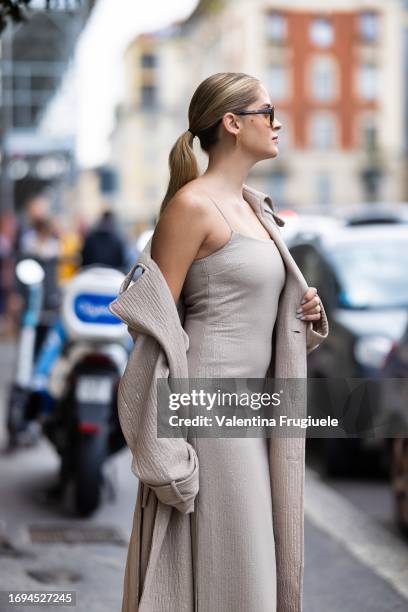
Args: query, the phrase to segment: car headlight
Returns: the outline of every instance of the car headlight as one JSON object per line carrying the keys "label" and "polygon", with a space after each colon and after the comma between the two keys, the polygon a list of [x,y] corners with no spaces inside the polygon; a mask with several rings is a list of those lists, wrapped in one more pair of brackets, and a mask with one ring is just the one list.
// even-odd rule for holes
{"label": "car headlight", "polygon": [[354,355],[356,359],[361,365],[378,369],[382,367],[386,357],[391,349],[393,343],[392,339],[386,336],[364,336],[357,340],[354,346]]}

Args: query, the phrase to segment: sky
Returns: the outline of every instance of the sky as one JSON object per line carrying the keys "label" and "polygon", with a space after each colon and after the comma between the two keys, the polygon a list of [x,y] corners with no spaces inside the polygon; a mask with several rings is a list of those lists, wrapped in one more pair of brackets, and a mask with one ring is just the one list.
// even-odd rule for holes
{"label": "sky", "polygon": [[74,57],[60,90],[50,106],[43,122],[44,130],[55,135],[68,135],[75,131],[76,139],[76,156],[80,167],[94,167],[109,160],[109,136],[113,127],[114,109],[122,94],[124,78],[123,70],[124,66],[123,55],[128,44],[141,32],[155,30],[188,16],[197,4],[199,0],[158,0],[143,2],[139,0],[99,0],[86,26],[79,39]]}

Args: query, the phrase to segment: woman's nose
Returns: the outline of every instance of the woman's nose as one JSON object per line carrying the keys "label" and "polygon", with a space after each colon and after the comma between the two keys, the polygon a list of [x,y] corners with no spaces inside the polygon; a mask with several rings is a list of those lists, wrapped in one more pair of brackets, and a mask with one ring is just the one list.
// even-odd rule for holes
{"label": "woman's nose", "polygon": [[282,126],[282,125],[279,121],[275,120],[273,124],[273,129],[278,130],[280,130]]}

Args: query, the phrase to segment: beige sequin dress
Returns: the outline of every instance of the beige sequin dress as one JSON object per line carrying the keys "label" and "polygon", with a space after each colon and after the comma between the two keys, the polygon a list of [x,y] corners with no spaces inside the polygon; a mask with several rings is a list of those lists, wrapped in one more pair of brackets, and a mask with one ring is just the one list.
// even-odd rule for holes
{"label": "beige sequin dress", "polygon": [[[269,471],[268,450],[269,439],[263,438],[210,438],[198,437],[191,440],[197,452],[200,468],[200,490],[196,499],[196,510],[191,515],[193,539],[196,608],[197,612],[231,612],[245,609],[249,612],[276,612],[276,569],[270,481],[273,476]],[[188,354],[189,376],[196,378],[240,377],[245,378],[264,378],[272,357],[272,338],[280,294],[285,282],[285,267],[278,249],[272,239],[258,239],[235,232],[217,204],[213,202],[230,227],[231,233],[229,241],[214,253],[193,262],[186,277],[182,293],[185,309],[184,328],[190,339]],[[228,567],[229,579],[225,580],[225,572],[220,579],[210,569],[214,567]],[[205,502],[211,499],[219,499],[217,510]],[[242,587],[246,584],[252,584],[251,595]]]}

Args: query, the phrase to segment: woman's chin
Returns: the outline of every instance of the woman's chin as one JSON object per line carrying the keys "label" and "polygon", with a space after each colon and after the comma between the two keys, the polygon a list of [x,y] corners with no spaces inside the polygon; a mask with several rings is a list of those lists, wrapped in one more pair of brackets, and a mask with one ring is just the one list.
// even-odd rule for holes
{"label": "woman's chin", "polygon": [[263,160],[272,159],[278,156],[279,154],[279,150],[277,146],[272,144],[272,148],[270,145],[267,150],[265,150],[259,154],[259,161]]}

